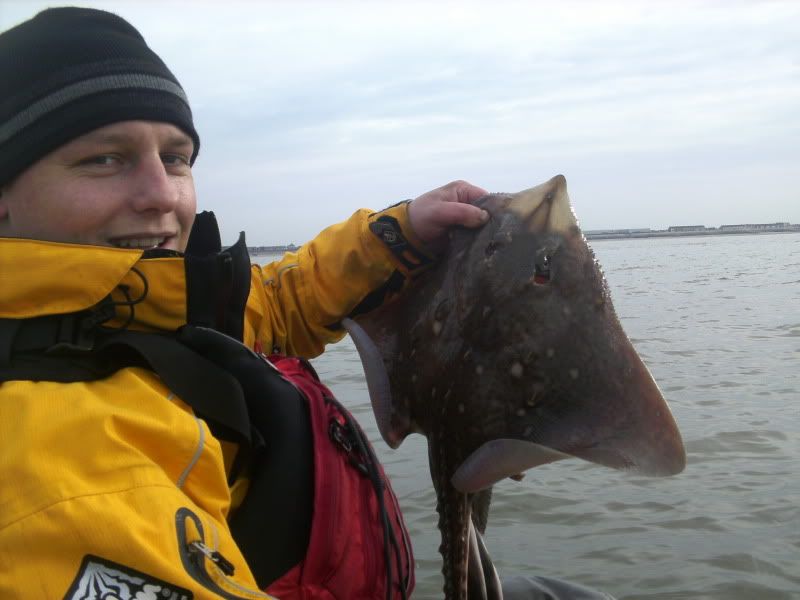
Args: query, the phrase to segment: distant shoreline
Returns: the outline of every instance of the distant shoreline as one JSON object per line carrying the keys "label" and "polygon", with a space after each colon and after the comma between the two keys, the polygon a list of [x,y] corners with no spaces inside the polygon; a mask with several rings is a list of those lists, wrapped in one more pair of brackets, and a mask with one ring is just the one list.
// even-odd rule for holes
{"label": "distant shoreline", "polygon": [[587,240],[602,240],[625,239],[652,238],[685,237],[713,236],[724,235],[739,235],[777,233],[800,233],[800,225],[786,223],[779,227],[759,226],[750,227],[746,226],[725,226],[718,228],[689,228],[685,229],[679,228],[669,228],[673,230],[653,230],[645,229],[623,230],[584,231],[584,235]]}
{"label": "distant shoreline", "polygon": [[247,247],[248,253],[250,255],[260,255],[281,253],[290,252],[296,252],[300,247],[293,244],[290,244],[285,246],[267,246]]}
{"label": "distant shoreline", "polygon": [[[650,238],[683,237],[759,234],[770,233],[800,233],[800,224],[775,223],[773,224],[741,225],[727,225],[716,228],[701,226],[674,226],[667,230],[635,229],[597,230],[583,231],[587,240],[604,240]],[[249,254],[253,256],[299,251],[300,247],[293,244],[283,246],[266,246],[248,247]]]}

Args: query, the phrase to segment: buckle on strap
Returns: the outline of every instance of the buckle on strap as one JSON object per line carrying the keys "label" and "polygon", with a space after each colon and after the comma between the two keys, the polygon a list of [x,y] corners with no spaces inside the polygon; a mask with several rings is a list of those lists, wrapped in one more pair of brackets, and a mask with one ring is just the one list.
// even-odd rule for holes
{"label": "buckle on strap", "polygon": [[90,309],[83,311],[56,316],[54,335],[54,342],[45,349],[45,354],[52,355],[77,352],[84,353],[92,351],[94,347],[98,327],[115,316],[115,305],[109,295],[99,303]]}

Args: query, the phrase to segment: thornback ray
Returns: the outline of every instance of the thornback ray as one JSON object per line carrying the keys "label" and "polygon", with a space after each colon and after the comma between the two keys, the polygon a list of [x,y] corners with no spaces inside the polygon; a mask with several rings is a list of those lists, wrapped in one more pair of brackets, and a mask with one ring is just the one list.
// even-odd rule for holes
{"label": "thornback ray", "polygon": [[343,323],[353,338],[364,366],[373,408],[381,435],[393,449],[408,435],[417,431],[428,438],[430,470],[437,497],[446,600],[466,600],[473,501],[479,501],[481,528],[485,527],[491,486],[496,480],[565,457],[575,457],[602,465],[653,476],[675,475],[685,467],[685,453],[680,433],[661,392],[619,323],[601,270],[578,225],[569,201],[565,177],[559,175],[540,185],[516,194],[490,194],[474,202],[489,213],[491,219],[478,230],[455,229],[439,262],[413,283],[413,289],[392,303]]}

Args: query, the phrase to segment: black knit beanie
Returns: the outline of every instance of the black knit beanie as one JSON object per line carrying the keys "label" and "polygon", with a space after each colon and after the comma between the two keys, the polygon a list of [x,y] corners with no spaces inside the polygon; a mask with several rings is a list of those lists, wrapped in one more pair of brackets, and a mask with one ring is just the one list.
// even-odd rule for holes
{"label": "black knit beanie", "polygon": [[46,10],[0,35],[0,185],[4,185],[43,156],[75,138],[103,126],[126,120],[146,120],[172,123],[194,140],[193,164],[199,149],[199,138],[195,130],[187,97],[177,80],[162,61],[148,46],[138,31],[122,18],[101,10],[66,7]]}

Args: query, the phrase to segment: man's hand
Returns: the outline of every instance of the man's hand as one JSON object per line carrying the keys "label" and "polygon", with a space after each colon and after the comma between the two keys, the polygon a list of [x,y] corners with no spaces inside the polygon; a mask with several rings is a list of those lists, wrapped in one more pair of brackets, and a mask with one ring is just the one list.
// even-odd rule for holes
{"label": "man's hand", "polygon": [[415,233],[420,240],[433,250],[440,250],[445,245],[447,230],[454,226],[461,226],[472,228],[483,225],[489,218],[488,212],[469,203],[489,193],[485,190],[464,181],[458,180],[424,194],[411,202],[408,209],[410,223]]}

